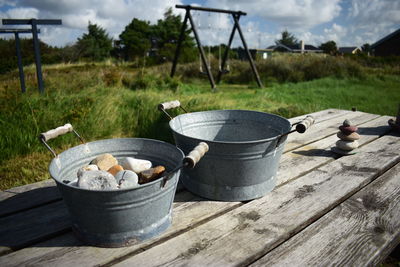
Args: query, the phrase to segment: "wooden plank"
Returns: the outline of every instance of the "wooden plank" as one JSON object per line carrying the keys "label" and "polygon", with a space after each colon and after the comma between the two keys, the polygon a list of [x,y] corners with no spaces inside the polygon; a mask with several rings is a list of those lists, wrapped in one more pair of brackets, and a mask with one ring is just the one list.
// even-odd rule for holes
{"label": "wooden plank", "polygon": [[377,266],[400,241],[400,163],[370,184],[301,232],[250,266],[325,266],[329,265],[340,266]]}
{"label": "wooden plank", "polygon": [[[66,207],[62,201],[57,201],[55,202],[22,212],[17,213],[0,219],[0,254],[10,253],[9,252],[34,243],[45,240],[47,238],[52,237],[58,234],[68,232],[70,229],[70,218]],[[174,209],[181,207],[179,206],[186,207],[196,202],[200,198],[187,191],[184,191],[177,195],[174,205]]]}
{"label": "wooden plank", "polygon": [[338,128],[342,124],[345,119],[349,119],[353,125],[358,125],[369,121],[376,118],[380,117],[379,115],[371,114],[360,112],[353,112],[338,116],[331,119],[320,122],[316,121],[316,125],[310,127],[306,132],[302,134],[295,132],[288,135],[287,142],[284,149],[285,152],[293,150],[313,142],[320,140],[337,132]]}
{"label": "wooden plank", "polygon": [[[133,246],[120,248],[101,248],[85,246],[70,233],[35,245],[35,246],[23,249],[13,253],[0,257],[0,266],[43,265],[49,265],[54,266],[58,265],[77,266],[90,266],[111,261],[135,251],[150,246],[154,243],[162,242],[167,237],[172,237],[179,234],[182,231],[190,229],[196,226],[204,218],[208,219],[210,214],[218,215],[218,211],[227,212],[227,205],[233,208],[242,203],[228,202],[213,202],[204,200],[202,201],[194,201],[183,202],[183,204],[176,208],[174,206],[174,217],[172,225],[163,235],[141,243],[134,244]],[[43,249],[50,246],[49,250]]]}
{"label": "wooden plank", "polygon": [[63,202],[59,201],[45,206],[9,216],[0,219],[0,254],[11,249],[16,249],[37,242],[44,240],[49,237],[65,232],[69,228],[71,223],[65,206]]}
{"label": "wooden plank", "polygon": [[[191,207],[187,211],[184,209],[177,212],[176,208],[176,204],[174,204],[174,223],[170,229],[170,230],[160,237],[160,239],[170,238],[168,236],[176,234],[186,230],[193,224],[199,224],[199,222],[206,221],[220,213],[226,212],[232,207],[230,203],[207,201],[203,201],[199,202],[194,202],[195,207]],[[102,252],[101,257],[97,255],[98,249],[94,249],[90,247],[86,247],[79,252],[89,259],[99,263],[106,262],[121,255],[132,252],[147,245],[147,243],[136,246],[133,246],[127,249],[115,250],[110,256],[107,251]],[[292,173],[291,169],[296,167],[301,167],[302,171],[306,172],[308,167],[310,171],[315,165],[309,165],[306,163],[310,160],[308,155],[299,155],[297,156],[303,160],[297,160],[290,166],[292,167],[280,172],[278,176],[278,184],[287,179],[294,178],[289,175],[297,175],[297,173]],[[380,124],[383,120],[378,119],[373,123],[364,125],[374,128],[375,126]],[[385,132],[383,128],[382,131],[378,131],[374,137],[371,134],[371,138],[376,138]],[[321,157],[318,163],[322,165],[324,161],[326,162],[331,159]],[[66,249],[63,254],[67,256],[72,257],[70,250]],[[183,198],[183,201],[188,201],[188,198]],[[30,254],[35,255],[35,253],[31,250]],[[288,161],[292,160],[292,158],[288,156]],[[191,210],[197,211],[192,214]],[[178,219],[179,224],[175,223]],[[283,157],[284,159],[286,154],[285,153]],[[25,253],[24,250],[20,253]],[[15,262],[19,262],[16,259]],[[234,203],[233,206],[237,204]]]}
{"label": "wooden plank", "polygon": [[391,167],[400,161],[398,137],[390,136],[385,136],[360,149],[361,153],[347,157],[343,157],[316,170],[275,190],[263,198],[255,200],[183,234],[116,264],[116,266],[143,266],[181,266],[185,265],[220,266],[231,266],[244,265],[252,262],[303,229],[377,177],[382,171]]}
{"label": "wooden plank", "polygon": [[12,196],[29,191],[39,188],[44,187],[56,186],[54,180],[50,179],[47,180],[30,184],[12,188],[2,191],[0,191],[0,201],[2,201]]}
{"label": "wooden plank", "polygon": [[[286,153],[281,158],[277,174],[277,184],[283,184],[290,180],[300,176],[322,165],[339,157],[339,156],[331,151],[331,147],[335,146],[336,141],[340,139],[334,133],[333,135],[318,141]],[[361,146],[374,140],[392,130],[387,124],[388,119],[392,117],[386,116],[382,116],[362,124],[358,125],[360,137],[358,141]]]}
{"label": "wooden plank", "polygon": [[1,192],[0,197],[2,199],[0,202],[0,218],[17,212],[36,207],[43,204],[53,202],[61,199],[59,192],[53,180],[49,180],[37,183],[20,187],[14,188]]}
{"label": "wooden plank", "polygon": [[325,109],[327,110],[323,110],[312,113],[306,114],[291,118],[287,119],[292,123],[294,123],[299,121],[305,118],[305,116],[310,115],[312,115],[314,118],[316,122],[320,122],[331,119],[335,117],[341,116],[345,114],[352,113],[353,111],[337,109]]}

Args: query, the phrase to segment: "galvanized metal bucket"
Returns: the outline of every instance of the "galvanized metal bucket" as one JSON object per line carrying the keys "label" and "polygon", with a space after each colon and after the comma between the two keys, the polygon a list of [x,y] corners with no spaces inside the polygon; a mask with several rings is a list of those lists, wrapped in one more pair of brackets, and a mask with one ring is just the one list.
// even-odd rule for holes
{"label": "galvanized metal bucket", "polygon": [[[157,140],[134,138],[125,138],[121,139],[109,139],[86,143],[69,149],[58,155],[52,150],[55,156],[51,162],[49,168],[51,176],[55,181],[71,216],[73,230],[78,238],[89,244],[104,247],[116,247],[125,246],[156,236],[168,228],[171,224],[173,199],[180,173],[180,169],[185,165],[195,165],[202,155],[191,162],[191,158],[184,160],[184,154],[176,146]],[[96,157],[108,152],[118,159],[124,157],[133,157],[150,160],[153,164],[165,166],[168,174],[161,178],[135,188],[103,191],[89,190],[70,185],[69,182],[74,180],[78,169],[87,164]],[[55,129],[59,132],[53,135],[51,131],[41,134],[41,141],[49,148],[46,141],[65,132],[74,131],[69,124]]]}
{"label": "galvanized metal bucket", "polygon": [[208,142],[209,150],[196,169],[183,171],[181,181],[188,190],[196,194],[209,199],[227,201],[244,201],[262,197],[276,186],[276,175],[279,162],[288,134],[295,131],[304,132],[314,121],[312,117],[308,117],[302,122],[296,123],[296,130],[291,130],[292,126],[288,120],[279,116],[261,112],[245,110],[218,110],[198,112],[183,114],[173,118],[166,112],[166,109],[180,107],[178,100],[160,104],[159,109],[167,114],[172,119],[169,123],[177,146],[185,152],[194,144],[200,141]]}

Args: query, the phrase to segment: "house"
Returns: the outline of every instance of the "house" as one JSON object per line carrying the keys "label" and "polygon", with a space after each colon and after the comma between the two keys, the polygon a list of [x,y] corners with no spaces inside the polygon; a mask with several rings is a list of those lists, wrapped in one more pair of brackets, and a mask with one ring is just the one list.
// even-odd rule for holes
{"label": "house", "polygon": [[306,44],[305,45],[303,41],[299,41],[301,42],[295,45],[286,45],[279,43],[278,43],[275,45],[268,47],[268,49],[272,49],[274,51],[284,52],[297,53],[321,53],[324,51],[312,45]]}
{"label": "house", "polygon": [[[271,56],[273,49],[249,49],[249,51],[253,60],[264,59],[264,60]],[[245,49],[239,47],[237,51],[238,55],[238,58],[241,60],[247,60],[247,55]]]}
{"label": "house", "polygon": [[379,40],[375,43],[371,45],[371,49],[372,53],[376,56],[400,56],[400,29],[399,29],[394,32]]}
{"label": "house", "polygon": [[360,53],[363,51],[358,47],[339,47],[338,49],[338,53],[343,55],[346,54],[355,54]]}

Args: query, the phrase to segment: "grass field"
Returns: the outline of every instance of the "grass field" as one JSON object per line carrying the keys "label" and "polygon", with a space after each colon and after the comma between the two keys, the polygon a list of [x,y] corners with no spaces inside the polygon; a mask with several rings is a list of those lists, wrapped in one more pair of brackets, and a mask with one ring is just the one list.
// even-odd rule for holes
{"label": "grass field", "polygon": [[[187,80],[185,77],[174,79],[165,76],[169,69],[168,65],[144,70],[132,68],[127,64],[114,64],[110,61],[99,64],[86,63],[45,66],[44,75],[46,90],[45,95],[38,95],[36,87],[34,67],[26,68],[27,94],[20,94],[18,73],[14,72],[0,76],[0,146],[2,152],[0,156],[0,190],[49,178],[47,168],[52,156],[38,140],[38,134],[69,122],[88,141],[119,137],[147,137],[172,142],[172,137],[168,127],[167,118],[157,110],[156,106],[161,102],[179,99],[184,107],[190,111],[197,111],[217,109],[247,109],[277,114],[287,118],[329,108],[350,109],[354,107],[361,111],[378,114],[395,116],[400,99],[400,76],[387,70],[371,69],[361,74],[357,71],[338,76],[329,74],[322,78],[306,79],[296,82],[282,81],[272,76],[262,76],[267,87],[260,89],[253,82],[233,83],[238,73],[234,71],[218,88],[217,92],[212,92],[205,77]],[[74,136],[70,134],[50,141],[50,145],[59,152],[79,143]],[[180,74],[187,72],[181,69]],[[298,77],[306,77],[300,73]],[[179,110],[172,113],[178,114]]]}

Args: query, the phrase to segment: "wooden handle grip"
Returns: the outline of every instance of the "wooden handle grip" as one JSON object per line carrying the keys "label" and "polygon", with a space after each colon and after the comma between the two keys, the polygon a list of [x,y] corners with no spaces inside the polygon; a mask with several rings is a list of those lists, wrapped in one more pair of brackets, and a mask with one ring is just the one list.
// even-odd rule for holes
{"label": "wooden handle grip", "polygon": [[166,110],[175,108],[180,107],[181,104],[179,100],[173,100],[175,101],[166,102],[159,104],[158,107],[159,110]]}
{"label": "wooden handle grip", "polygon": [[40,136],[44,141],[48,141],[49,140],[57,137],[66,133],[74,131],[73,130],[73,128],[71,124],[65,124],[64,126],[56,127],[58,128],[54,129],[48,131],[44,133],[41,133]]}
{"label": "wooden handle grip", "polygon": [[200,142],[184,159],[184,163],[188,163],[188,167],[193,168],[200,160],[209,149],[209,148],[208,144],[204,142]]}
{"label": "wooden handle grip", "polygon": [[311,115],[307,115],[305,119],[298,124],[296,126],[296,131],[300,133],[304,133],[307,129],[313,125],[315,121],[314,117],[311,116]]}

